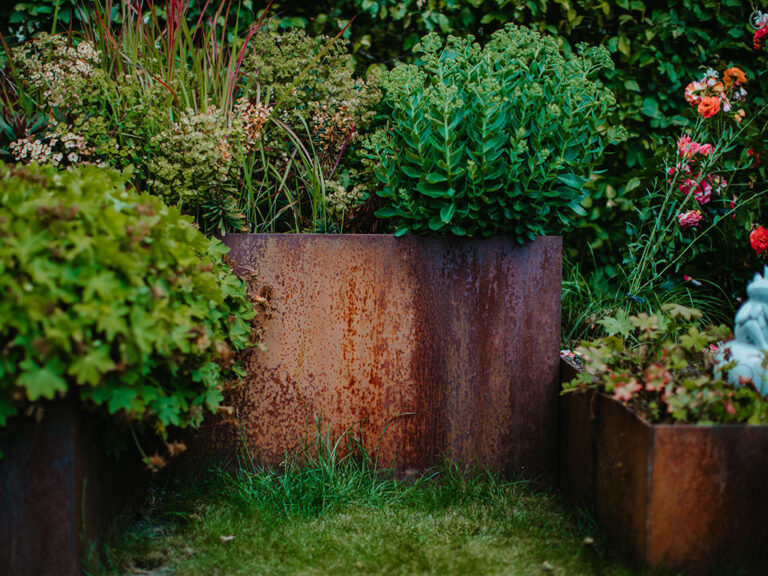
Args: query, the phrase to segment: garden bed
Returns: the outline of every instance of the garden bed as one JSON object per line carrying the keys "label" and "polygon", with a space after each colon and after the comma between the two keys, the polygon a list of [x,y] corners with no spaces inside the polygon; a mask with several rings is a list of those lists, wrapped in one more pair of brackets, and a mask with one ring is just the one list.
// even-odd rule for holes
{"label": "garden bed", "polygon": [[[654,568],[669,567],[700,573],[736,566],[748,567],[751,573],[763,573],[768,567],[763,545],[768,539],[768,503],[764,496],[768,468],[768,427],[741,425],[702,426],[698,425],[651,425],[608,397],[594,394],[569,394],[561,398],[560,461],[560,487],[568,500],[590,507],[612,545],[638,562]],[[564,378],[572,377],[571,369],[565,368]]]}

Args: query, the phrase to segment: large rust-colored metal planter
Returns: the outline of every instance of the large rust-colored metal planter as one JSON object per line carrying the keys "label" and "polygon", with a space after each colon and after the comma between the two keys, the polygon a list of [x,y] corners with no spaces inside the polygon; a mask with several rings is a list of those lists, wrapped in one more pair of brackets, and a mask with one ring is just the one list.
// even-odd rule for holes
{"label": "large rust-colored metal planter", "polygon": [[709,573],[721,574],[724,567],[743,567],[751,574],[768,574],[768,555],[764,549],[768,539],[768,500],[765,495],[768,484],[768,426],[740,426],[651,425],[608,397],[592,394],[561,397],[560,464],[560,487],[567,499],[591,508],[612,546],[636,561],[652,568],[669,567],[693,574]]}
{"label": "large rust-colored metal planter", "polygon": [[314,437],[316,415],[333,435],[351,425],[360,425],[369,449],[378,449],[378,464],[402,471],[425,469],[447,457],[463,463],[478,462],[503,471],[555,480],[557,463],[558,355],[560,332],[561,238],[545,236],[523,247],[506,238],[469,239],[375,235],[250,235],[227,236],[233,269],[247,281],[252,291],[269,299],[272,314],[264,320],[265,352],[254,350],[247,359],[248,377],[236,404],[251,452],[263,462],[277,464],[301,437]]}
{"label": "large rust-colored metal planter", "polygon": [[139,497],[146,483],[139,459],[114,460],[106,456],[102,422],[94,416],[82,413],[73,399],[44,403],[44,418],[39,423],[29,418],[14,418],[3,432],[2,445],[4,455],[0,462],[0,573],[4,576],[74,576],[82,574],[82,558],[98,552],[97,543],[106,524],[124,505]]}

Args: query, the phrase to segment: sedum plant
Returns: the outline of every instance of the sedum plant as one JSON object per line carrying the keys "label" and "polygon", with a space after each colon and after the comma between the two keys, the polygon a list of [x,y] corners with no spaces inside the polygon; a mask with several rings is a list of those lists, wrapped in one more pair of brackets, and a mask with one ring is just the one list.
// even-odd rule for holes
{"label": "sedum plant", "polygon": [[200,424],[205,410],[217,410],[225,387],[242,375],[237,353],[250,345],[251,333],[250,320],[255,314],[248,300],[244,283],[234,276],[221,258],[228,248],[200,233],[188,218],[150,195],[140,195],[125,186],[126,175],[89,166],[58,173],[54,167],[13,167],[0,163],[0,394],[0,427],[12,416],[42,400],[75,394],[83,402],[128,421],[149,423],[164,436],[166,427]]}
{"label": "sedum plant", "polygon": [[523,242],[570,224],[574,216],[585,214],[580,204],[585,197],[585,188],[608,143],[618,131],[609,126],[608,117],[615,107],[614,95],[595,80],[597,71],[613,67],[606,49],[581,45],[578,56],[561,52],[556,39],[512,24],[494,34],[483,48],[470,37],[449,37],[444,43],[436,33],[425,36],[417,48],[422,64],[398,66],[383,78],[384,106],[391,118],[389,125],[376,133],[369,144],[375,172],[382,185],[379,193],[387,204],[377,215],[396,219],[398,232],[451,232],[457,235],[510,235]]}
{"label": "sedum plant", "polygon": [[608,335],[584,343],[575,350],[583,361],[584,371],[564,386],[563,393],[596,390],[610,396],[650,422],[767,424],[768,420],[768,403],[749,381],[737,389],[724,380],[713,375],[714,357],[719,343],[731,336],[726,326],[700,328],[696,324],[702,316],[700,311],[671,303],[663,306],[661,311],[651,314],[626,315],[622,310],[599,321]]}

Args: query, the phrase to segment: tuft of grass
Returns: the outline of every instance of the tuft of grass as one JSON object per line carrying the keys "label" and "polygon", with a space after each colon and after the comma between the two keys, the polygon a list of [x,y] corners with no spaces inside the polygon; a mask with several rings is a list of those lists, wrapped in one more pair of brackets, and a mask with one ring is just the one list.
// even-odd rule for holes
{"label": "tuft of grass", "polygon": [[363,505],[372,506],[399,501],[405,494],[404,484],[394,480],[392,471],[379,471],[375,458],[370,455],[360,437],[354,434],[351,426],[335,440],[323,430],[320,420],[316,418],[317,434],[312,442],[303,441],[294,453],[286,456],[281,467],[276,469],[257,464],[245,449],[245,465],[240,467],[233,473],[219,467],[215,468],[213,472],[217,482],[227,499],[235,506],[251,510],[255,513],[276,515],[287,518],[317,516],[351,505]]}

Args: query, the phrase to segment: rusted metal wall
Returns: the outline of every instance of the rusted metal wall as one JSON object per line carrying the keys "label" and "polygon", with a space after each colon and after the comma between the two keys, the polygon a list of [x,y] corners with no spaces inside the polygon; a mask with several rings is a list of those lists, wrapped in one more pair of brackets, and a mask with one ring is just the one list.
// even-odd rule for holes
{"label": "rusted metal wall", "polygon": [[[589,422],[589,427],[561,428],[561,466],[559,483],[565,495],[582,504],[590,503],[612,546],[639,562],[654,568],[665,567],[681,569],[690,574],[714,574],[740,567],[750,574],[768,574],[768,557],[763,549],[768,539],[768,500],[764,496],[768,478],[768,426],[718,426],[650,425],[608,398],[599,395],[593,398],[573,396],[562,397],[561,411],[564,422]],[[586,488],[584,478],[592,479]]]}
{"label": "rusted metal wall", "polygon": [[0,462],[0,564],[0,573],[15,576],[25,576],[30,574],[52,576],[56,575],[73,576],[80,573],[80,546],[78,541],[80,506],[79,482],[83,476],[76,468],[75,438],[77,421],[70,402],[63,403],[52,406],[48,412],[45,426],[39,426],[31,419],[14,422],[3,443],[4,457]]}
{"label": "rusted metal wall", "polygon": [[651,520],[648,529],[648,557],[651,565],[678,564],[686,563],[703,571],[741,564],[754,574],[768,574],[768,556],[765,548],[768,541],[768,499],[765,494],[768,483],[768,426],[654,426],[652,439],[654,458],[649,481],[653,487],[649,513]]}
{"label": "rusted metal wall", "polygon": [[104,441],[104,426],[95,416],[82,413],[76,401],[69,399],[43,403],[44,417],[40,423],[30,418],[13,418],[3,432],[1,443],[5,455],[0,461],[0,576],[77,576],[81,574],[81,561],[85,553],[98,553],[98,547],[90,548],[98,539],[108,520],[127,503],[141,499],[147,481],[138,458],[124,458],[119,463],[106,456]]}
{"label": "rusted metal wall", "polygon": [[248,282],[252,291],[268,297],[273,312],[263,323],[267,352],[253,351],[247,360],[248,378],[237,405],[251,451],[263,462],[277,464],[301,437],[314,437],[314,416],[320,417],[331,434],[340,434],[348,425],[360,425],[369,449],[379,446],[378,464],[400,470],[425,469],[447,456],[464,463],[479,462],[503,471],[554,478],[556,467],[560,321],[561,239],[547,236],[523,247],[505,238],[473,239],[344,235],[233,235],[226,237],[235,271]]}

